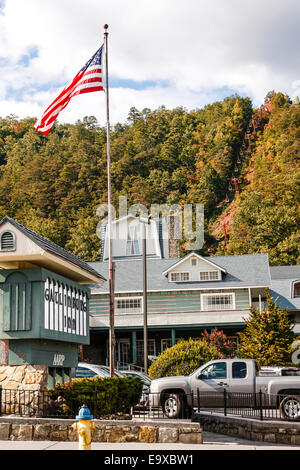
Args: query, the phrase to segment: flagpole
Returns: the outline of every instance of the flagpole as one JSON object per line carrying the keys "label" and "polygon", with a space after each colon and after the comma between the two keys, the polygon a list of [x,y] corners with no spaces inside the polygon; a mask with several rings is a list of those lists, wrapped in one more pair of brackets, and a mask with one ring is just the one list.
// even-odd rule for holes
{"label": "flagpole", "polygon": [[107,177],[108,199],[108,234],[109,282],[109,355],[110,377],[114,377],[114,352],[115,342],[114,319],[114,264],[112,260],[112,222],[111,199],[111,169],[110,146],[110,127],[109,104],[109,92],[108,69],[108,26],[106,23],[104,26],[105,60],[106,78],[106,108],[107,122],[106,126],[107,134]]}

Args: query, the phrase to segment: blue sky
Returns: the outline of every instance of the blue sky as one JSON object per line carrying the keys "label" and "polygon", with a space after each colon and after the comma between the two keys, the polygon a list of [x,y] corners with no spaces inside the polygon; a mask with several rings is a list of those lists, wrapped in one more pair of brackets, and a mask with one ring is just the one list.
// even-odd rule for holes
{"label": "blue sky", "polygon": [[[103,41],[103,23],[109,23],[109,59],[111,123],[125,122],[130,107],[155,109],[162,105],[171,108],[182,106],[187,109],[195,109],[235,93],[250,97],[258,107],[269,90],[283,91],[293,97],[300,93],[299,52],[298,54],[300,5],[298,0],[269,0],[245,2],[241,0],[185,0],[162,0],[158,2],[147,0],[109,0],[0,0],[0,116],[14,114],[20,117],[31,116],[38,117],[92,55]],[[59,122],[73,122],[87,115],[95,115],[101,124],[105,126],[105,95],[100,92],[75,97],[59,116]]]}

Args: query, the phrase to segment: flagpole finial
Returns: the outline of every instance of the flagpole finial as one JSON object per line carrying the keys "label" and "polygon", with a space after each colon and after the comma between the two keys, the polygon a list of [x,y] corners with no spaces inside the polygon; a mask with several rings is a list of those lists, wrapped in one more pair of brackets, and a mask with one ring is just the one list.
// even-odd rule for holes
{"label": "flagpole finial", "polygon": [[105,23],[104,28],[106,31],[107,32],[108,27],[109,27],[107,23],[106,25]]}

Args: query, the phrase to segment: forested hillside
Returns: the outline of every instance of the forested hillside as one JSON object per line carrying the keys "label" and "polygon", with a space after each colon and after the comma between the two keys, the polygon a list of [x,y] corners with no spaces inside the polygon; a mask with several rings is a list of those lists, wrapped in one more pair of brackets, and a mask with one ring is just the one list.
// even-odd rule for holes
{"label": "forested hillside", "polygon": [[[300,225],[299,220],[299,133],[300,107],[292,104],[289,98],[280,93],[268,95],[269,108],[252,127],[252,137],[247,148],[245,134],[259,110],[253,110],[250,99],[234,96],[207,106],[202,109],[189,112],[181,108],[169,110],[162,107],[154,111],[131,109],[126,123],[116,125],[111,134],[113,204],[117,208],[119,195],[127,195],[128,204],[142,203],[149,207],[154,203],[203,203],[205,207],[206,233],[204,246],[200,254],[232,254],[268,252],[272,264],[299,264]],[[87,117],[73,125],[56,125],[48,136],[39,135],[33,128],[34,118],[19,120],[13,116],[0,119],[0,219],[6,214],[90,262],[99,259],[100,243],[95,231],[99,219],[96,215],[97,205],[107,202],[106,161],[106,132],[93,117]]]}

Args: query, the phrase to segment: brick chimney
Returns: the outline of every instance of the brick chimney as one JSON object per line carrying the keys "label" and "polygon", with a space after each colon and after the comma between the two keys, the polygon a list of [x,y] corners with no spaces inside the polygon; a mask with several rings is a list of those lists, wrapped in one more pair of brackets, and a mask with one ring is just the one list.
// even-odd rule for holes
{"label": "brick chimney", "polygon": [[179,227],[179,217],[175,215],[170,215],[168,218],[169,241],[169,258],[180,258],[180,248]]}

